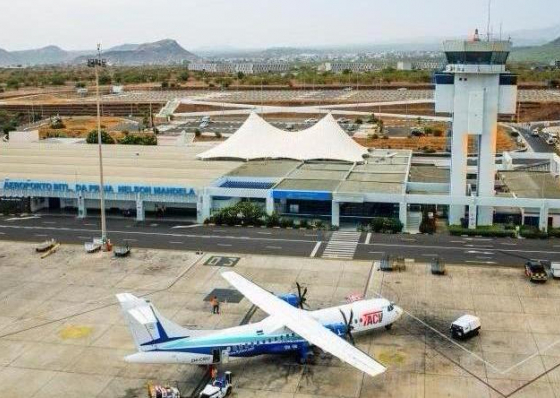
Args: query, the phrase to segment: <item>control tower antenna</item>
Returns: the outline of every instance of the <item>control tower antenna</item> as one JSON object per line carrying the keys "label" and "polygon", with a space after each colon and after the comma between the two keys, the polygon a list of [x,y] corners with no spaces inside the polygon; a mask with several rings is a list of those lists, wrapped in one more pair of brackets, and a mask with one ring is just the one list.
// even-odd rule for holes
{"label": "control tower antenna", "polygon": [[488,0],[488,6],[487,25],[487,40],[490,41],[491,39],[490,27],[491,23],[491,6],[492,0]]}

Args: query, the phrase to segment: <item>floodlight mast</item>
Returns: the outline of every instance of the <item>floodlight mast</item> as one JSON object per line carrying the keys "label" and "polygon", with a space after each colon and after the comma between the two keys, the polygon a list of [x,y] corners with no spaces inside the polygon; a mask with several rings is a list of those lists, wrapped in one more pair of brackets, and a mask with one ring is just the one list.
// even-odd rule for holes
{"label": "floodlight mast", "polygon": [[104,251],[110,250],[109,249],[106,224],[105,203],[104,177],[103,170],[102,141],[101,125],[100,106],[99,72],[99,68],[103,68],[106,67],[106,60],[101,57],[101,44],[97,44],[97,57],[88,59],[88,67],[94,67],[96,83],[96,95],[97,117],[97,130],[98,144],[99,164],[99,168],[100,188],[99,186],[100,200],[101,226],[101,231],[102,247]]}

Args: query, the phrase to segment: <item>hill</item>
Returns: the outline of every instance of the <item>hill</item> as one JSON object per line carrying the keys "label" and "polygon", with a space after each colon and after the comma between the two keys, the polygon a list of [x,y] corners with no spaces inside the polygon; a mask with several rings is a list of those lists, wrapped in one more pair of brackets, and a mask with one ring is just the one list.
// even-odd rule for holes
{"label": "hill", "polygon": [[[174,40],[167,39],[151,43],[146,43],[138,45],[126,45],[117,47],[117,50],[112,49],[104,53],[103,56],[110,64],[117,65],[164,65],[181,63],[184,61],[191,61],[198,60],[199,57],[186,50],[182,47]],[[74,62],[76,63],[85,62],[85,57],[78,57]],[[126,48],[134,48],[130,50],[126,50]],[[118,48],[125,48],[125,50],[121,50]]]}
{"label": "hill", "polygon": [[548,64],[553,61],[560,60],[560,36],[558,38],[544,45],[538,46],[524,47],[514,48],[510,57],[510,61],[519,62],[534,62]]}
{"label": "hill", "polygon": [[[125,44],[113,47],[102,54],[111,64],[120,65],[139,65],[150,64],[154,65],[159,64],[164,65],[181,63],[186,60],[191,61],[199,59],[197,56],[186,50],[182,47],[174,40],[167,39],[151,43],[137,44]],[[74,64],[84,64],[88,58],[95,54],[95,50],[85,51],[66,51],[56,46],[48,46],[44,48],[10,52],[0,48],[0,67],[4,66],[21,65],[25,66],[44,65],[51,65],[71,63]]]}

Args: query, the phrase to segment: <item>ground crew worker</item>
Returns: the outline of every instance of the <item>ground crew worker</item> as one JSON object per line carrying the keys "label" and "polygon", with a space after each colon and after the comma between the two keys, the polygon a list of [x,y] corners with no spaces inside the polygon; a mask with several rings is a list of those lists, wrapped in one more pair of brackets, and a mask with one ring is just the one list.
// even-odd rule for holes
{"label": "ground crew worker", "polygon": [[211,366],[210,372],[211,378],[213,381],[216,380],[217,376],[218,376],[218,371],[216,367],[215,366]]}
{"label": "ground crew worker", "polygon": [[219,314],[220,312],[220,304],[218,299],[217,296],[213,296],[210,302],[211,302],[212,308],[212,313],[215,314]]}

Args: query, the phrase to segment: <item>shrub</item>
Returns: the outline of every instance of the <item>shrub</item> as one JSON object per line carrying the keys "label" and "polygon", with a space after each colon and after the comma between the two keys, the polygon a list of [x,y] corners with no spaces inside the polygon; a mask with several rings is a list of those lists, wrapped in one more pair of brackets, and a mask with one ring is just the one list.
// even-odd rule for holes
{"label": "shrub", "polygon": [[321,220],[317,220],[313,222],[315,228],[321,230],[325,229],[325,225],[323,221]]}
{"label": "shrub", "polygon": [[50,123],[50,128],[55,129],[64,129],[65,127],[65,125],[62,120],[63,119],[58,116],[51,118]]}
{"label": "shrub", "polygon": [[232,206],[230,206],[222,209],[217,212],[211,217],[209,222],[213,222],[217,225],[221,225],[225,224],[231,226],[237,225],[252,226],[261,226],[266,220],[264,210],[257,204],[249,202],[240,202]]}
{"label": "shrub", "polygon": [[545,239],[549,237],[549,233],[541,231],[536,227],[532,226],[521,226],[519,234],[523,237],[529,239]]}
{"label": "shrub", "polygon": [[265,216],[265,225],[269,228],[275,227],[279,226],[280,222],[280,220],[278,215],[275,211],[272,215],[269,215]]}
{"label": "shrub", "polygon": [[[97,130],[92,130],[88,135],[86,139],[86,142],[90,144],[94,144],[98,143],[98,134]],[[105,144],[115,144],[115,142],[113,138],[104,130],[101,131],[101,135],[102,143]]]}
{"label": "shrub", "polygon": [[516,237],[516,232],[511,230],[507,230],[500,226],[482,227],[478,227],[475,229],[471,229],[465,228],[459,225],[450,225],[448,228],[449,233],[453,236],[459,236],[463,235],[472,236],[495,237],[509,237],[513,238]]}
{"label": "shrub", "polygon": [[355,124],[359,125],[363,124],[363,120],[360,118],[356,118],[355,120]]}
{"label": "shrub", "polygon": [[382,233],[398,233],[402,232],[403,225],[398,218],[380,217],[376,217],[371,221],[370,225],[373,232]]}
{"label": "shrub", "polygon": [[279,222],[281,228],[293,228],[294,226],[294,220],[289,218],[281,218]]}
{"label": "shrub", "polygon": [[195,137],[199,137],[201,136],[201,132],[198,128],[194,131]]}
{"label": "shrub", "polygon": [[436,150],[433,148],[428,146],[423,149],[423,152],[427,154],[431,154],[436,153]]}
{"label": "shrub", "polygon": [[123,138],[118,141],[119,144],[126,145],[157,145],[157,138],[154,134],[140,135],[134,135],[126,134]]}
{"label": "shrub", "polygon": [[299,222],[299,227],[302,228],[308,229],[309,228],[309,224],[308,220],[304,219]]}
{"label": "shrub", "polygon": [[376,133],[372,135],[371,138],[374,139],[378,139],[379,138],[378,133],[377,135]]}

